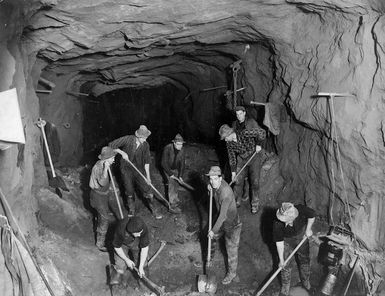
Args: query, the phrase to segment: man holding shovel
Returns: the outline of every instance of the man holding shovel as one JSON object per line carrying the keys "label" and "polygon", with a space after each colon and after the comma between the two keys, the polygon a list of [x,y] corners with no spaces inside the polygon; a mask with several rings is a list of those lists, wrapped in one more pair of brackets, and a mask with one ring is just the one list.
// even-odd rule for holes
{"label": "man holding shovel", "polygon": [[[256,128],[260,128],[258,124],[253,118],[248,116],[246,112],[246,110],[244,106],[236,106],[235,111],[236,116],[237,120],[233,121],[232,126],[232,128],[234,131],[239,133],[246,129],[249,130]],[[249,194],[250,192],[249,181],[246,173],[246,176],[244,180],[242,198],[243,201],[247,201],[249,198]]]}
{"label": "man holding shovel", "polygon": [[[154,197],[150,186],[151,182],[150,169],[151,158],[149,145],[146,140],[152,134],[145,125],[140,125],[140,127],[136,130],[135,135],[128,135],[117,139],[109,143],[109,147],[114,148],[120,148],[127,154],[130,161],[129,162],[122,158],[120,162],[120,167],[129,209],[129,215],[134,217],[135,213],[134,186],[138,186],[147,202],[153,215],[156,219],[162,219],[162,216],[154,204]],[[132,166],[134,165],[141,174],[139,174]]]}
{"label": "man holding shovel", "polygon": [[184,141],[182,136],[179,134],[177,134],[171,143],[165,146],[163,151],[161,163],[162,168],[167,179],[168,189],[168,196],[170,205],[174,210],[176,212],[182,212],[178,205],[180,201],[178,197],[178,189],[181,181],[183,182],[182,176],[183,176],[185,168],[185,152],[183,148]]}
{"label": "man holding shovel", "polygon": [[236,198],[237,206],[240,205],[239,199],[242,194],[245,177],[248,175],[252,189],[251,212],[255,215],[258,211],[260,206],[259,195],[259,183],[261,164],[261,157],[260,153],[261,149],[260,143],[266,138],[266,131],[259,127],[248,130],[248,128],[240,132],[236,132],[226,124],[225,124],[220,127],[219,132],[221,139],[226,141],[228,156],[232,174],[232,180],[235,184],[234,189],[234,193]]}
{"label": "man holding shovel", "polygon": [[114,150],[109,147],[103,147],[99,156],[98,157],[99,159],[93,167],[91,173],[89,184],[91,189],[90,194],[90,204],[97,212],[96,242],[96,246],[102,251],[107,251],[105,244],[105,239],[109,223],[109,214],[111,209],[117,219],[123,219],[127,214],[125,210],[122,206],[122,202],[121,198],[118,205],[117,195],[115,198],[110,189],[111,177],[109,173],[110,167],[114,162],[115,154],[120,153],[123,158],[127,158],[127,154],[118,149]]}
{"label": "man holding shovel", "polygon": [[294,206],[292,203],[284,202],[276,213],[277,220],[274,221],[273,228],[273,240],[276,244],[277,251],[279,259],[279,267],[282,267],[281,273],[282,285],[279,296],[288,296],[289,294],[291,278],[291,270],[294,264],[294,261],[297,261],[301,280],[303,287],[312,295],[312,289],[310,283],[310,265],[309,242],[308,240],[305,241],[295,254],[297,260],[292,260],[285,266],[285,260],[289,255],[300,243],[304,236],[309,237],[313,235],[312,226],[315,220],[315,211],[312,209],[303,205],[298,205]]}
{"label": "man holding shovel", "polygon": [[[209,238],[214,239],[214,242],[224,235],[228,261],[227,263],[228,269],[225,277],[222,281],[222,284],[226,285],[231,283],[236,276],[238,261],[238,251],[242,224],[240,221],[236,205],[234,194],[230,186],[223,179],[221,169],[217,166],[212,166],[208,174],[205,174],[210,177],[209,181],[208,190],[212,192],[217,211],[217,217],[214,225],[208,233]],[[215,250],[215,244],[213,244],[213,250]],[[209,253],[212,250],[208,250]]]}
{"label": "man holding shovel", "polygon": [[[150,241],[148,228],[143,220],[140,217],[136,216],[131,218],[127,218],[119,221],[114,234],[113,245],[116,256],[114,256],[115,260],[115,266],[112,266],[110,285],[120,284],[123,274],[127,267],[132,270],[135,269],[136,264],[131,258],[137,258],[139,254],[139,262],[137,270],[139,278],[145,276],[145,272],[144,269],[146,265]],[[130,257],[129,252],[132,256]]]}

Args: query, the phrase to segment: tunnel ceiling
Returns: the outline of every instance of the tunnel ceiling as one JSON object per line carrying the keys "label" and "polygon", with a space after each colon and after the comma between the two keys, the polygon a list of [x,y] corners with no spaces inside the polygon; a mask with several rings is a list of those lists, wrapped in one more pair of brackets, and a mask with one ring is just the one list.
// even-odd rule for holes
{"label": "tunnel ceiling", "polygon": [[279,55],[282,50],[292,47],[297,34],[303,34],[303,24],[310,24],[315,18],[319,19],[321,14],[344,11],[349,14],[363,14],[372,9],[381,9],[381,5],[374,1],[284,1],[280,0],[252,1],[227,0],[173,1],[113,1],[97,0],[91,1],[69,0],[47,2],[34,14],[24,32],[23,37],[30,52],[38,52],[38,56],[46,61],[51,69],[60,74],[79,73],[71,83],[87,80],[95,82],[92,90],[96,95],[118,88],[132,86],[139,87],[171,83],[185,88],[191,77],[197,77],[216,71],[223,71],[232,62],[242,57],[246,50],[246,44],[251,44],[252,50],[262,46],[273,54]]}

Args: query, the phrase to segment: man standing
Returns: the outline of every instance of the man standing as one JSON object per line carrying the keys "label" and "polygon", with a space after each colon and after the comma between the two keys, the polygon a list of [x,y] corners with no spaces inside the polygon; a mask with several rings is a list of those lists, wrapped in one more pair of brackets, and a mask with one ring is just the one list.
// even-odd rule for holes
{"label": "man standing", "polygon": [[120,148],[125,152],[126,152],[130,160],[142,174],[146,176],[146,180],[138,174],[129,162],[122,158],[120,162],[120,167],[129,209],[129,215],[134,217],[135,213],[134,186],[138,186],[147,200],[148,204],[153,215],[157,219],[161,219],[162,216],[154,204],[154,198],[149,184],[151,184],[150,168],[151,158],[149,145],[146,139],[152,134],[145,125],[140,125],[139,129],[135,131],[135,135],[128,135],[117,139],[109,143],[110,148]]}
{"label": "man standing", "polygon": [[212,166],[208,174],[210,183],[208,186],[209,191],[212,191],[217,211],[217,217],[214,225],[208,234],[208,237],[216,240],[223,236],[224,236],[228,260],[227,264],[228,268],[225,278],[222,280],[222,284],[226,285],[231,283],[231,282],[236,276],[238,261],[238,251],[242,224],[240,221],[236,206],[234,194],[230,186],[223,179],[221,169],[217,166]]}
{"label": "man standing", "polygon": [[115,265],[111,276],[110,285],[120,284],[122,276],[127,267],[132,270],[136,265],[135,263],[128,254],[131,253],[135,257],[140,254],[139,259],[138,272],[139,278],[146,274],[144,270],[147,260],[150,241],[148,228],[144,222],[140,217],[136,216],[131,218],[127,218],[119,221],[115,231],[113,245],[116,256],[115,257]]}
{"label": "man standing", "polygon": [[[262,149],[260,145],[262,141],[266,138],[266,131],[259,127],[248,130],[248,128],[240,132],[236,132],[226,124],[225,124],[220,127],[219,132],[221,139],[226,141],[226,143],[232,176],[232,181],[235,182],[234,192],[238,206],[240,203],[239,199],[242,194],[243,185],[245,181],[245,178],[248,174],[252,189],[251,211],[254,215],[258,212],[260,204],[259,197],[259,183],[261,164],[261,156],[259,153]],[[242,168],[252,156],[253,157],[246,167],[241,171]],[[236,177],[237,171],[239,174],[237,178]],[[255,151],[257,154],[253,156],[254,153]]]}
{"label": "man standing", "polygon": [[256,128],[260,128],[257,122],[252,118],[248,116],[247,116],[245,107],[241,106],[236,106],[235,111],[237,119],[232,123],[232,127],[235,132],[241,132],[246,129],[249,130]]}
{"label": "man standing", "polygon": [[[257,122],[251,117],[247,115],[245,107],[241,106],[236,106],[235,111],[237,120],[233,121],[232,126],[233,130],[238,133],[241,132],[246,129],[249,130],[256,128],[260,128]],[[248,172],[245,172],[246,174],[243,184],[242,200],[246,201],[249,199],[250,187],[249,188]]]}
{"label": "man standing", "polygon": [[312,290],[310,282],[310,265],[309,242],[308,240],[301,246],[295,255],[297,260],[290,260],[287,266],[284,265],[284,261],[295,248],[300,243],[304,236],[311,237],[313,233],[312,230],[312,226],[315,220],[315,211],[312,209],[303,205],[298,205],[294,206],[292,203],[284,202],[281,207],[276,213],[277,220],[274,221],[273,228],[273,241],[275,242],[279,258],[279,266],[283,268],[281,272],[282,286],[279,296],[288,296],[289,294],[291,278],[291,270],[294,264],[294,261],[297,261],[299,270],[300,277],[303,287],[311,294]]}
{"label": "man standing", "polygon": [[[91,173],[89,184],[91,189],[90,194],[90,204],[97,212],[96,242],[96,246],[102,251],[107,251],[105,244],[105,239],[109,223],[109,214],[111,209],[117,219],[123,219],[127,214],[125,210],[122,206],[122,201],[120,198],[120,210],[116,198],[112,193],[110,189],[110,177],[108,171],[114,162],[114,158],[117,153],[121,154],[123,158],[127,158],[127,154],[118,149],[114,150],[109,147],[103,147],[99,156],[98,157],[99,159],[93,167]],[[120,211],[122,211],[123,217],[122,216]]]}
{"label": "man standing", "polygon": [[185,152],[183,148],[184,141],[182,136],[179,134],[177,134],[171,143],[165,146],[163,151],[161,163],[162,168],[167,179],[168,189],[168,195],[169,201],[171,206],[175,212],[182,212],[178,205],[180,202],[178,195],[179,181],[183,182],[182,176],[183,176],[185,168]]}

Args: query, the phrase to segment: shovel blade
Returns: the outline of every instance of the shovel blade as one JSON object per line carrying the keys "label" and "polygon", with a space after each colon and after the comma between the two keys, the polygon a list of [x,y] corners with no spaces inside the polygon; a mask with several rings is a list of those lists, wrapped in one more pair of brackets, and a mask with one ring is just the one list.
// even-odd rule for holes
{"label": "shovel blade", "polygon": [[215,275],[208,275],[210,276],[204,275],[199,275],[198,278],[198,290],[200,293],[204,293],[215,294],[215,293],[217,289],[216,279]]}

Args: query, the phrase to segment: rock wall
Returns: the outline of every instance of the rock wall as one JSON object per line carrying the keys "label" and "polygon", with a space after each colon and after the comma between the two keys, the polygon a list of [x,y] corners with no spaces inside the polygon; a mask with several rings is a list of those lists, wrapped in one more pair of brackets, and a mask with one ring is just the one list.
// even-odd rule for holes
{"label": "rock wall", "polygon": [[25,25],[23,21],[28,13],[28,11],[20,1],[6,1],[1,3],[0,16],[0,67],[2,71],[0,78],[0,91],[4,91],[16,87],[18,96],[21,116],[26,137],[26,141],[25,145],[14,145],[10,148],[0,152],[0,187],[12,209],[14,216],[18,221],[22,230],[26,232],[30,231],[33,232],[37,230],[37,223],[35,214],[38,210],[36,201],[32,196],[34,186],[44,184],[46,178],[44,170],[42,168],[42,155],[40,152],[40,134],[39,130],[35,124],[39,111],[38,100],[33,91],[33,82],[30,76],[30,73],[35,60],[32,55],[28,60],[28,54],[21,45],[21,34]]}

